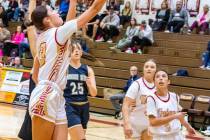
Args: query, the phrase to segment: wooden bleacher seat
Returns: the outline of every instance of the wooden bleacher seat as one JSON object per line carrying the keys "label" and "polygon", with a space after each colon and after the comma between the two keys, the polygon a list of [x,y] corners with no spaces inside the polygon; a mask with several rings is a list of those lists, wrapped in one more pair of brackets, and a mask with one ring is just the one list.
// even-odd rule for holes
{"label": "wooden bleacher seat", "polygon": [[201,95],[196,97],[194,102],[193,109],[188,109],[188,114],[190,115],[189,120],[189,121],[192,125],[194,127],[198,129],[201,128],[203,123],[205,119],[204,112],[209,110],[210,98],[210,96],[203,96]]}
{"label": "wooden bleacher seat", "polygon": [[182,108],[182,111],[186,112],[189,110],[187,109],[191,109],[193,106],[193,102],[195,98],[194,95],[186,93],[183,93],[179,95],[180,99],[180,104]]}

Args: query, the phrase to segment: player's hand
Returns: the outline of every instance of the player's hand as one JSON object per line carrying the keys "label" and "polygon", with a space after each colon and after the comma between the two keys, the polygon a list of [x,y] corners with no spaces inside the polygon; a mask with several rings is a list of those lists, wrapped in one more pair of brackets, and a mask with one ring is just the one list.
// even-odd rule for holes
{"label": "player's hand", "polygon": [[182,119],[183,121],[185,114],[188,112],[180,112],[175,114],[175,118],[181,121]]}
{"label": "player's hand", "polygon": [[132,131],[131,125],[129,124],[124,124],[124,130],[125,138],[127,139],[131,138],[133,132]]}

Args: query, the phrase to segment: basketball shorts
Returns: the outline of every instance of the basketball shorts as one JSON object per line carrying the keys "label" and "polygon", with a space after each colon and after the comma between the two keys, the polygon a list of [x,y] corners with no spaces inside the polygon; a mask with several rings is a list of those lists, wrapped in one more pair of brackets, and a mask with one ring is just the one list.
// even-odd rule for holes
{"label": "basketball shorts", "polygon": [[133,112],[131,112],[130,119],[130,121],[132,129],[133,135],[132,133],[132,138],[139,138],[141,137],[141,133],[146,130],[148,129],[149,125],[149,121],[147,116],[145,116],[144,110],[140,109],[138,109]]}
{"label": "basketball shorts", "polygon": [[82,125],[83,129],[87,129],[87,125],[89,120],[89,103],[87,103],[83,105],[79,105],[68,103],[66,103],[65,109],[66,111],[68,123],[68,128],[71,128],[78,125]]}
{"label": "basketball shorts", "polygon": [[153,140],[185,140],[185,139],[182,133],[180,132],[176,133],[175,133],[167,135],[153,135]]}
{"label": "basketball shorts", "polygon": [[29,112],[32,118],[33,118],[34,114],[36,116],[38,116],[48,121],[55,123],[56,125],[61,124],[66,124],[67,122],[65,108],[65,100],[63,96],[63,92],[58,86],[56,83],[48,81],[40,81],[36,87],[32,92],[29,104]]}

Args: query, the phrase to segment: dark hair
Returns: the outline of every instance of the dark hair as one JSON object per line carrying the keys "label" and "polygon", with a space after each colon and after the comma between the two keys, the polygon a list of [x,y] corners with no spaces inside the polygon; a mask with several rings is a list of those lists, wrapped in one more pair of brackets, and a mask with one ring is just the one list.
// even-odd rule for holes
{"label": "dark hair", "polygon": [[40,30],[44,30],[45,27],[43,23],[43,19],[48,16],[48,11],[46,7],[47,6],[39,6],[32,12],[31,17],[32,21],[36,28]]}
{"label": "dark hair", "polygon": [[131,24],[131,20],[134,20],[135,21],[135,25],[134,26],[138,25],[137,24],[137,22],[136,18],[131,18],[130,22],[130,26],[133,26]]}
{"label": "dark hair", "polygon": [[160,69],[161,70],[157,70],[155,73],[154,78],[155,79],[156,74],[161,71],[165,72],[167,75],[169,80],[169,74],[164,70]]}
{"label": "dark hair", "polygon": [[82,51],[82,47],[80,43],[76,40],[72,40],[71,43],[70,47],[71,46],[70,50],[71,54],[75,49],[76,48],[80,48]]}

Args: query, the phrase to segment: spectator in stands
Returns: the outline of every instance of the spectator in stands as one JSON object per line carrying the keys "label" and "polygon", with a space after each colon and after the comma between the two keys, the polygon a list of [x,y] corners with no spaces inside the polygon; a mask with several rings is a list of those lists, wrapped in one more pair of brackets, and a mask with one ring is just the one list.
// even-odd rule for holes
{"label": "spectator in stands", "polygon": [[11,60],[9,66],[16,68],[23,68],[22,64],[21,66],[21,61],[20,57],[15,57],[11,58]]}
{"label": "spectator in stands", "polygon": [[130,47],[132,38],[135,36],[137,36],[139,32],[139,30],[136,26],[137,22],[136,24],[136,19],[134,18],[133,17],[130,21],[130,26],[127,27],[125,35],[123,39],[119,40],[119,41],[116,46],[109,48],[115,52],[119,52],[124,51],[129,47]]}
{"label": "spectator in stands", "polygon": [[8,29],[7,31],[6,27],[5,29],[2,23],[0,25],[0,49],[2,54],[2,50],[4,46],[4,43],[5,41],[10,39],[10,33]]}
{"label": "spectator in stands", "polygon": [[7,11],[7,16],[8,20],[11,20],[11,18],[14,22],[15,19],[13,18],[18,16],[16,15],[19,15],[19,10],[18,6],[19,6],[17,1],[15,0],[11,0],[9,4],[9,7]]}
{"label": "spectator in stands", "polygon": [[[12,36],[11,40],[6,42],[5,43],[4,51],[7,56],[12,56],[10,55],[17,56],[18,54],[18,47],[20,43],[24,41],[25,36],[23,32],[22,31],[21,26],[17,26],[17,30],[16,31]],[[15,55],[14,53],[15,51]]]}
{"label": "spectator in stands", "polygon": [[3,25],[7,27],[8,26],[8,22],[7,15],[3,6],[0,5],[0,18],[2,21]]}
{"label": "spectator in stands", "polygon": [[0,42],[2,43],[7,40],[9,40],[11,36],[10,35],[10,31],[6,28],[4,27],[2,23],[0,25]]}
{"label": "spectator in stands", "polygon": [[3,6],[5,11],[7,11],[9,8],[9,0],[2,0],[1,5],[2,6]]}
{"label": "spectator in stands", "polygon": [[200,68],[208,70],[210,70],[210,40],[208,43],[207,50],[203,53],[202,58],[202,66]]}
{"label": "spectator in stands", "polygon": [[56,6],[59,6],[59,14],[63,20],[64,22],[66,20],[67,12],[68,14],[69,4],[69,0],[57,0],[56,2]]}
{"label": "spectator in stands", "polygon": [[[143,20],[140,26],[140,30],[138,34],[138,36],[134,36],[132,39],[131,46],[133,47],[132,50],[133,52],[137,52],[138,54],[142,54],[142,52],[145,46],[150,46],[152,45],[154,41],[153,37],[153,33],[152,28],[146,23],[147,22]],[[130,53],[129,51],[128,53]]]}
{"label": "spectator in stands", "polygon": [[110,9],[110,7],[114,7],[114,10],[116,14],[119,14],[120,12],[120,4],[118,0],[110,0],[107,4],[107,9]]}
{"label": "spectator in stands", "polygon": [[26,58],[26,51],[30,52],[28,39],[25,37],[23,41],[19,44],[19,57],[22,58]]}
{"label": "spectator in stands", "polygon": [[87,7],[86,2],[85,4],[83,0],[79,0],[77,1],[76,12],[77,10],[76,15],[77,17],[81,15],[81,14],[87,10]]}
{"label": "spectator in stands", "polygon": [[[98,16],[97,14],[94,18],[89,21],[90,22],[85,25],[87,25],[85,29],[84,27],[84,32],[86,33],[85,36],[88,35],[88,37],[91,37],[91,40],[95,40],[96,35],[100,20],[99,14]],[[87,8],[88,8],[92,5],[93,1],[94,0],[88,0],[87,3]]]}
{"label": "spectator in stands", "polygon": [[124,88],[123,87],[123,91],[122,93],[118,93],[110,97],[110,99],[114,108],[115,108],[115,117],[116,119],[120,117],[121,107],[121,105],[125,96],[125,94],[130,86],[133,82],[140,78],[138,75],[138,68],[135,66],[131,66],[130,69],[130,77],[127,82]]}
{"label": "spectator in stands", "polygon": [[180,32],[181,28],[183,27],[187,27],[188,25],[188,14],[186,10],[187,9],[182,8],[182,3],[181,1],[177,1],[176,5],[176,9],[171,11],[170,17],[169,19],[168,30],[165,32],[173,32],[177,33]]}
{"label": "spectator in stands", "polygon": [[210,16],[209,7],[206,3],[206,5],[204,5],[203,10],[203,12],[199,13],[196,19],[190,28],[190,31],[193,31],[195,29],[198,31],[195,31],[201,33],[199,34],[204,34],[204,32],[208,30],[210,20]]}
{"label": "spectator in stands", "polygon": [[157,10],[156,17],[156,19],[153,25],[152,26],[153,31],[164,31],[168,22],[170,15],[170,9],[168,7],[168,3],[165,1],[163,1],[161,5],[161,9]]}
{"label": "spectator in stands", "polygon": [[122,12],[120,18],[120,25],[123,27],[125,23],[130,21],[132,13],[131,5],[130,1],[127,1],[125,4],[125,6],[122,10]]}
{"label": "spectator in stands", "polygon": [[119,30],[118,27],[120,23],[120,19],[118,15],[114,13],[114,8],[112,5],[109,10],[109,14],[107,16],[106,15],[102,21],[101,20],[99,34],[103,36],[101,38],[96,40],[97,41],[107,41],[108,43],[112,43],[113,41],[112,42],[112,37],[117,36],[119,34]]}

